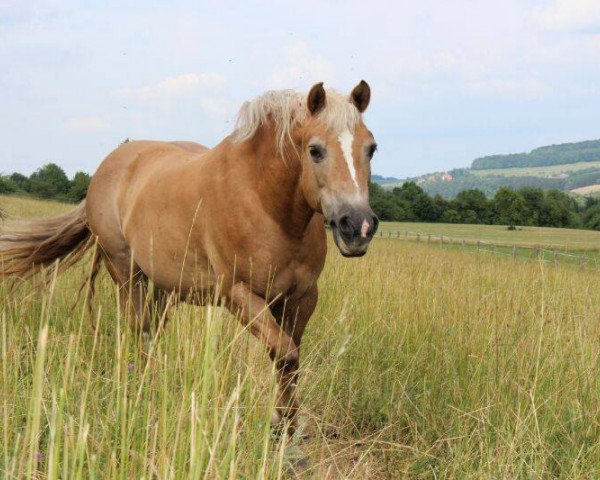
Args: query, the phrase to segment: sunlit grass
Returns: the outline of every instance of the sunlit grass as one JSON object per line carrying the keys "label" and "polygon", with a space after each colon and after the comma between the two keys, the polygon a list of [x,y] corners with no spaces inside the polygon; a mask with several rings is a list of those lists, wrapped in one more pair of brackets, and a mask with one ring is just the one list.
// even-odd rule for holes
{"label": "sunlit grass", "polygon": [[476,254],[421,244],[377,239],[363,259],[344,259],[331,248],[320,283],[320,302],[307,330],[302,347],[301,416],[307,438],[282,441],[271,434],[269,422],[275,396],[270,363],[262,347],[221,308],[176,307],[162,336],[142,353],[118,311],[115,288],[105,273],[99,279],[95,312],[100,328],[94,333],[80,301],[72,311],[77,288],[90,264],[82,264],[37,293],[24,286],[12,293],[5,283],[0,291],[0,478],[80,478],[293,478],[294,467],[303,478],[597,478],[600,473],[600,381],[597,369],[600,352],[600,293],[597,273],[571,268]]}
{"label": "sunlit grass", "polygon": [[516,230],[508,230],[505,225],[448,224],[438,223],[396,222],[382,222],[380,230],[386,235],[390,232],[403,236],[405,232],[422,234],[424,239],[430,234],[435,235],[439,241],[439,234],[458,240],[482,241],[502,245],[512,245],[535,246],[552,249],[571,251],[600,250],[600,232],[591,230],[540,227],[520,227]]}

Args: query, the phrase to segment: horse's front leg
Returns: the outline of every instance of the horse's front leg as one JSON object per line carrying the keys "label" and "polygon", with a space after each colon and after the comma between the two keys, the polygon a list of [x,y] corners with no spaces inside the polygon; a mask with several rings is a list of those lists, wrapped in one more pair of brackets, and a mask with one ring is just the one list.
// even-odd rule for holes
{"label": "horse's front leg", "polygon": [[[315,309],[318,298],[318,290],[316,285],[299,298],[283,298],[276,301],[270,306],[270,310],[278,323],[283,329],[292,339],[298,350],[298,354],[300,354],[301,343],[304,331]],[[288,378],[283,380],[283,387],[280,393],[280,401],[282,405],[295,404],[296,400],[296,392],[298,381],[298,371],[299,363],[295,371],[288,371]]]}
{"label": "horse's front leg", "polygon": [[279,426],[284,419],[291,421],[287,433],[292,436],[296,427],[296,417],[298,406],[295,394],[295,385],[297,381],[297,375],[299,360],[298,347],[292,338],[277,322],[271,312],[265,299],[253,293],[245,283],[239,282],[232,287],[230,293],[230,309],[235,314],[239,314],[243,324],[248,326],[252,334],[265,343],[271,358],[275,363],[277,370],[277,376],[279,385],[276,409],[273,420],[273,424]]}

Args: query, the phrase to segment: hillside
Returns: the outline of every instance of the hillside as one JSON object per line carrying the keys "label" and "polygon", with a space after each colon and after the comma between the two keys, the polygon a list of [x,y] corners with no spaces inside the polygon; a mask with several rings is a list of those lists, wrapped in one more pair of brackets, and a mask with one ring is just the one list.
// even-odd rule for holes
{"label": "hillside", "polygon": [[[473,160],[470,168],[455,169],[444,172],[437,172],[407,179],[415,182],[431,195],[439,194],[450,199],[463,190],[477,188],[489,195],[494,194],[497,189],[504,186],[517,189],[526,186],[560,190],[582,195],[597,193],[600,189],[600,140],[587,141],[539,147],[527,153],[519,153],[503,155],[490,155]],[[387,188],[401,184],[403,180],[393,182],[389,177],[382,183],[375,178],[373,180]]]}
{"label": "hillside", "polygon": [[569,143],[540,147],[535,149],[528,153],[521,153],[505,155],[496,155],[488,156],[476,159],[472,162],[471,168],[475,170],[521,167],[537,167],[555,165],[560,165],[600,160],[600,140],[593,140],[574,143]]}

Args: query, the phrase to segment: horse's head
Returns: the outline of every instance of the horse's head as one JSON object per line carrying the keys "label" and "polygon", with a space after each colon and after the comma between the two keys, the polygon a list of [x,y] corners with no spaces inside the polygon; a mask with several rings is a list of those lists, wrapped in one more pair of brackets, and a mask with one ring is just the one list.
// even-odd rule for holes
{"label": "horse's head", "polygon": [[343,256],[361,256],[366,253],[369,243],[377,230],[378,220],[369,204],[369,184],[371,172],[370,163],[376,149],[376,143],[372,134],[363,122],[362,115],[370,102],[370,86],[362,80],[347,97],[334,92],[326,92],[322,83],[314,85],[310,91],[306,101],[309,114],[299,131],[301,148],[300,152],[302,167],[302,187],[306,200],[313,209],[322,213],[333,230],[333,237],[338,248]]}

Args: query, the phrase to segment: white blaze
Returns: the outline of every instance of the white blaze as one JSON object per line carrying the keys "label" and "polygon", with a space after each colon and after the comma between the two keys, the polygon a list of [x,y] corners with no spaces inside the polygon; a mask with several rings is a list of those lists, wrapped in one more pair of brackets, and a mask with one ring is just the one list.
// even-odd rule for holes
{"label": "white blaze", "polygon": [[338,140],[340,143],[341,149],[348,167],[349,172],[351,177],[357,188],[359,188],[358,184],[356,180],[356,172],[352,153],[353,135],[347,128],[342,134],[338,136]]}

